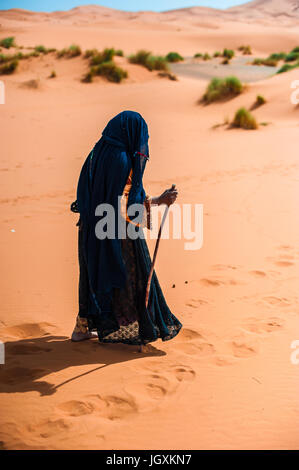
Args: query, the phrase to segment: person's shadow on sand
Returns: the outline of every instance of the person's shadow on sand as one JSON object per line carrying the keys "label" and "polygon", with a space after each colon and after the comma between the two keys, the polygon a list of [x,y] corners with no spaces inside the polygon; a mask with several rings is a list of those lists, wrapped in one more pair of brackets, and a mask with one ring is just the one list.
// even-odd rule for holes
{"label": "person's shadow on sand", "polygon": [[[167,354],[149,344],[147,353],[139,353],[136,347],[123,344],[100,344],[96,338],[78,343],[72,343],[68,337],[47,335],[41,337],[5,342],[5,364],[0,366],[0,393],[21,393],[31,391],[36,391],[43,395],[50,395],[55,393],[57,389],[72,381],[108,366],[114,364],[151,356],[161,356]],[[87,365],[90,364],[97,365],[94,368],[55,385],[46,381],[39,381],[40,378],[70,367]]]}

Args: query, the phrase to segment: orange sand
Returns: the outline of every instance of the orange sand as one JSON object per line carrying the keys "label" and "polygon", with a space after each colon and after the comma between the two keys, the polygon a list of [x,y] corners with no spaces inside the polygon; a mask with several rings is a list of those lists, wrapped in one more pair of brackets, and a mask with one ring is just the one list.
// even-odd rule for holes
{"label": "orange sand", "polygon": [[[56,60],[53,55],[22,62],[16,74],[2,78],[6,87],[6,104],[0,106],[1,152],[1,213],[2,305],[0,339],[6,342],[6,364],[0,367],[1,413],[0,435],[1,447],[9,449],[168,449],[299,448],[299,367],[290,362],[291,342],[299,338],[298,325],[299,230],[298,215],[298,153],[299,109],[290,103],[290,83],[299,77],[299,69],[252,84],[244,94],[229,102],[202,107],[196,103],[206,88],[206,81],[183,78],[176,82],[162,79],[140,67],[126,64],[126,59],[118,59],[131,76],[123,85],[111,84],[99,79],[93,84],[79,83],[87,64],[81,58]],[[204,245],[200,251],[184,251],[184,240],[162,240],[157,262],[157,272],[169,305],[185,327],[176,339],[167,343],[155,342],[146,355],[123,345],[99,345],[97,340],[74,345],[69,339],[77,311],[77,217],[69,211],[82,163],[109,118],[123,109],[139,110],[149,124],[151,159],[145,173],[145,187],[149,193],[157,195],[173,183],[177,184],[180,203],[204,203]],[[160,54],[175,50],[184,55],[192,55],[199,50],[211,52],[224,46],[235,48],[242,44],[251,44],[255,55],[290,49],[296,45],[299,30],[297,13],[291,10],[291,2],[284,1],[282,9],[289,12],[289,16],[276,16],[278,1],[264,1],[265,11],[244,6],[226,13],[197,8],[159,14],[148,12],[132,14],[94,7],[83,7],[65,13],[37,14],[20,11],[0,12],[0,37],[15,35],[18,43],[27,46],[65,47],[75,41],[83,48],[113,46],[131,54],[142,46]],[[257,94],[265,95],[267,104],[253,112],[259,122],[270,123],[256,131],[227,130],[223,127],[212,129],[242,105],[251,107]],[[47,78],[53,68],[58,72],[56,80]],[[38,79],[36,90],[24,82]]]}

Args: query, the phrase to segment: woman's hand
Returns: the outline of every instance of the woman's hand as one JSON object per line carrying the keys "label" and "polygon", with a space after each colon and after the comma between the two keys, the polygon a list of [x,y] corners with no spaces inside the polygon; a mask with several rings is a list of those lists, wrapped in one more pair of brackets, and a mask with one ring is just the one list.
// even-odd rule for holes
{"label": "woman's hand", "polygon": [[164,191],[157,199],[158,201],[156,202],[160,205],[165,204],[168,206],[169,206],[175,202],[177,198],[178,192],[175,185],[173,184],[171,188]]}

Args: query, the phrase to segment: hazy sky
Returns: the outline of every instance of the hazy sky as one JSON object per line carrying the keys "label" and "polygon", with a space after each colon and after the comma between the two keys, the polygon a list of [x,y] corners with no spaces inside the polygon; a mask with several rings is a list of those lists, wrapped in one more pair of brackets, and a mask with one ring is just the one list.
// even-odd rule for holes
{"label": "hazy sky", "polygon": [[46,0],[42,1],[38,0],[0,0],[0,9],[20,8],[37,11],[44,11],[67,10],[80,5],[84,5],[95,4],[105,6],[112,8],[130,11],[147,10],[161,11],[166,10],[194,6],[207,6],[217,8],[226,8],[248,2],[248,0],[168,0],[103,0],[99,1],[87,0]]}

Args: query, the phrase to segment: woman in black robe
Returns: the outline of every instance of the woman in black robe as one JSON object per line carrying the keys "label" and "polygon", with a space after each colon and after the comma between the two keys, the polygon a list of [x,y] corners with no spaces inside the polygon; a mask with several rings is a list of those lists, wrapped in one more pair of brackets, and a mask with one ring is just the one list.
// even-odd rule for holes
{"label": "woman in black robe", "polygon": [[[145,194],[142,181],[145,165],[149,157],[147,124],[139,113],[125,110],[113,118],[104,129],[102,136],[88,156],[82,168],[77,189],[77,200],[71,205],[71,210],[80,213],[79,225],[79,265],[80,269],[79,290],[79,311],[72,337],[72,341],[80,341],[91,338],[96,330],[100,342],[107,343],[119,342],[134,345],[143,345],[158,339],[169,340],[178,334],[182,326],[178,319],[172,314],[165,300],[155,272],[152,278],[149,299],[149,308],[145,308],[145,292],[151,265],[150,255],[143,234],[142,223],[134,208],[143,207],[145,214],[140,215],[149,229],[151,205],[171,205],[177,199],[177,190],[173,188],[167,190],[158,198],[151,198]],[[133,230],[138,236],[127,236]],[[131,206],[135,218],[129,215]],[[102,231],[99,236],[99,226]]]}

